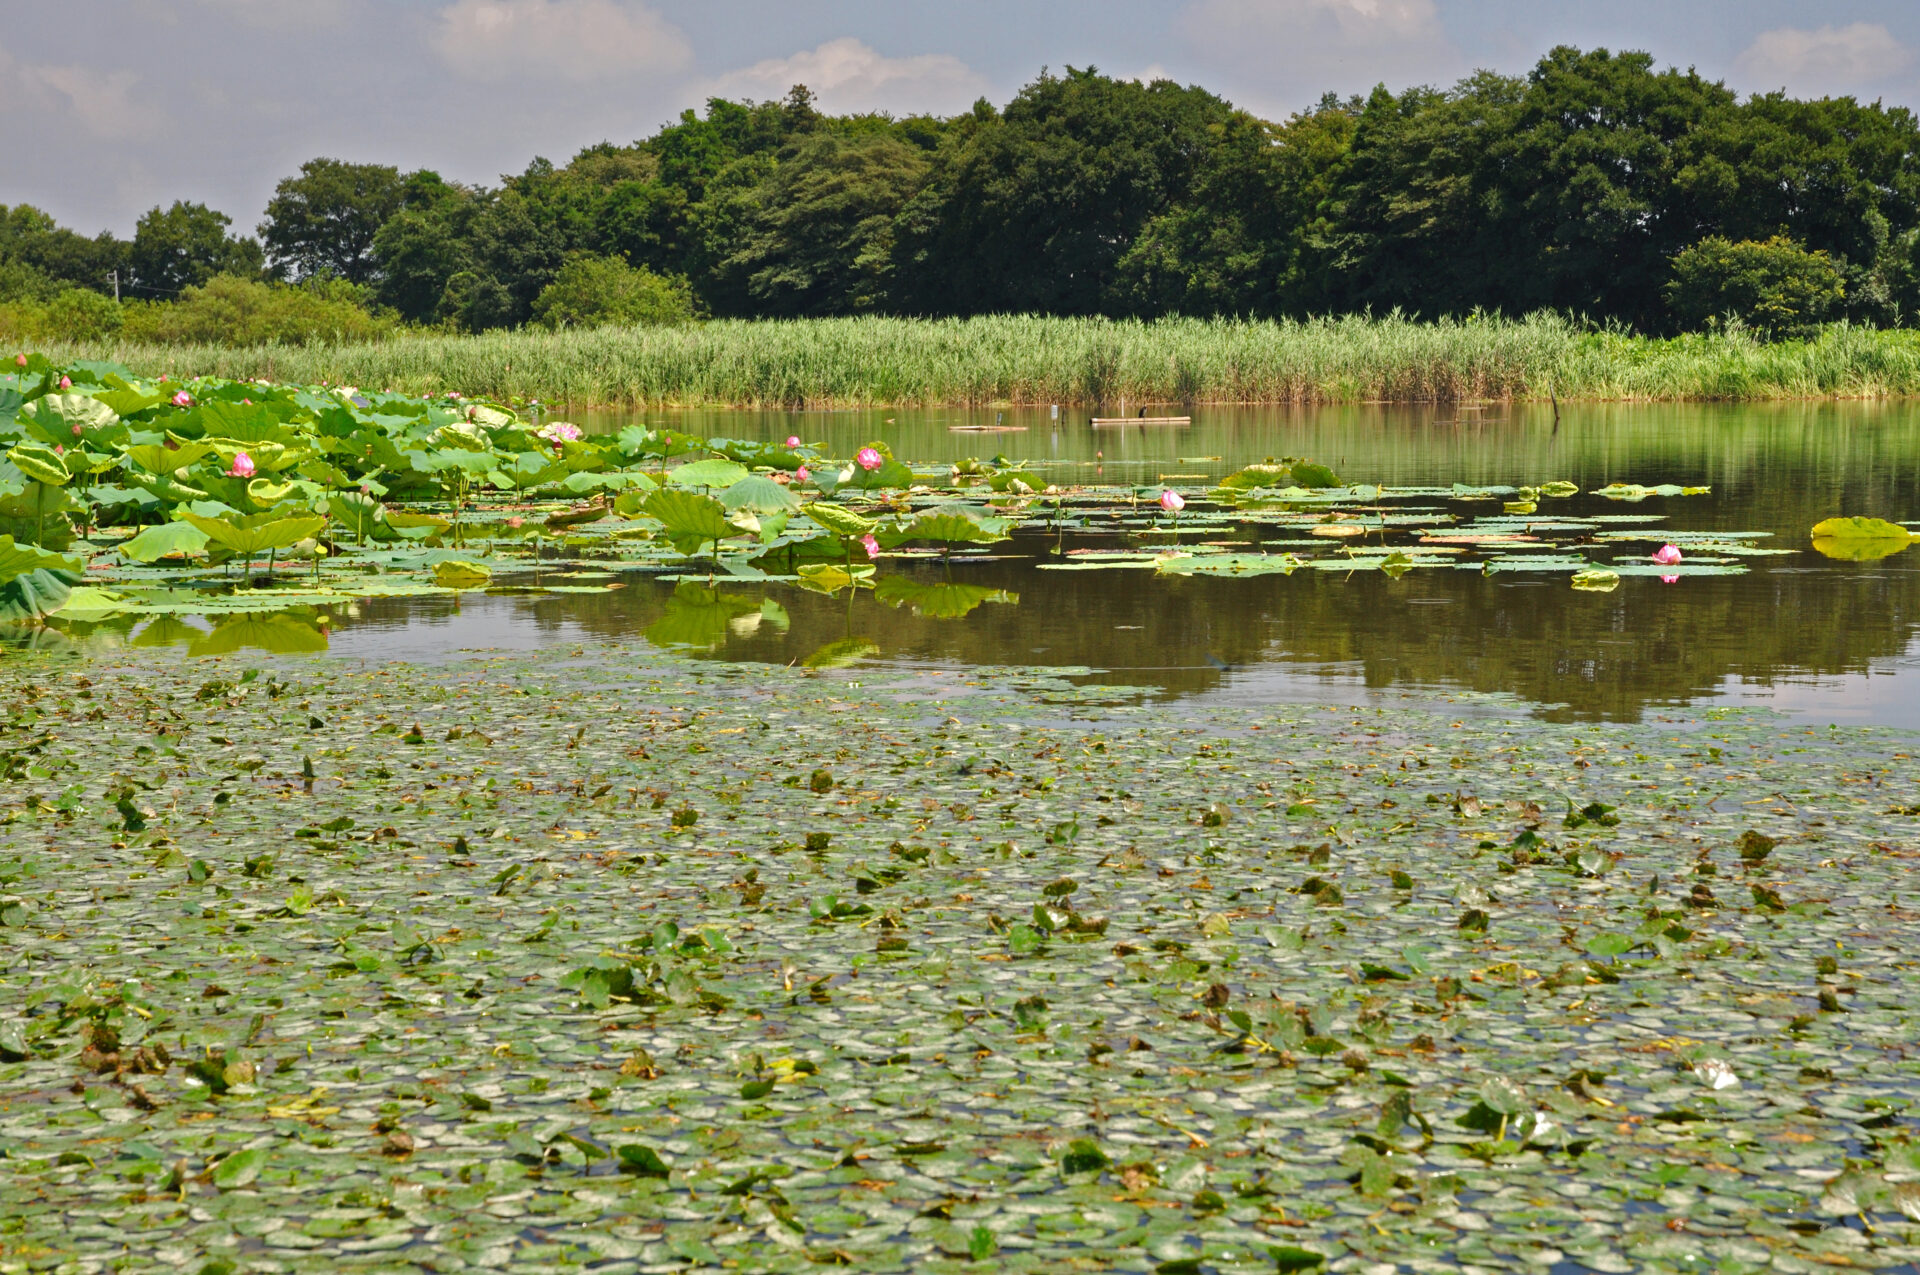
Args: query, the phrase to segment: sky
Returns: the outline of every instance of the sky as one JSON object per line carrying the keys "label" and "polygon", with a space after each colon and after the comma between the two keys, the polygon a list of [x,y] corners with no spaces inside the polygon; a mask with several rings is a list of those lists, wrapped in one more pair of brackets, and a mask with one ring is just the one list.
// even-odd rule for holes
{"label": "sky", "polygon": [[1785,88],[1796,95],[1845,94],[1920,107],[1920,3],[1904,0],[1378,0],[61,0],[0,0],[0,204],[33,203],[78,231],[129,234],[142,211],[183,198],[215,206],[251,233],[276,182],[316,155],[434,170],[453,180],[490,184],[542,154],[560,164],[586,144],[637,140],[712,95],[766,100],[805,82],[827,111],[960,112],[981,96],[1002,104],[1043,68],[1095,67],[1109,74],[1197,83],[1267,118],[1281,118],[1326,93],[1450,83],[1478,67],[1520,74],[1554,44],[1647,50],[1663,65],[1690,66],[1745,93]]}

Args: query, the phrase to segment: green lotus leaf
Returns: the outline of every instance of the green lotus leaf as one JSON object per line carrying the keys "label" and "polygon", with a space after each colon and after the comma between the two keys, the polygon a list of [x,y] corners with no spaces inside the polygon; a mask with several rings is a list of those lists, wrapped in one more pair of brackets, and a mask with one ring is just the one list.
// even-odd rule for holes
{"label": "green lotus leaf", "polygon": [[872,580],[874,569],[871,565],[848,566],[835,563],[811,563],[799,567],[796,572],[798,582],[803,588],[831,596],[847,588],[873,587]]}
{"label": "green lotus leaf", "polygon": [[675,486],[726,489],[748,477],[750,471],[738,462],[719,459],[706,459],[679,466],[668,473],[668,481]]}
{"label": "green lotus leaf", "polygon": [[641,507],[643,512],[660,523],[675,544],[692,543],[696,548],[700,543],[713,542],[738,534],[739,530],[728,521],[726,506],[710,495],[663,487],[650,494]]}
{"label": "green lotus leaf", "polygon": [[1617,588],[1621,577],[1616,571],[1602,569],[1588,569],[1574,572],[1570,578],[1573,589],[1592,592],[1611,592]]}
{"label": "green lotus leaf", "polygon": [[0,624],[36,621],[59,610],[69,600],[73,587],[84,580],[84,565],[75,559],[32,546],[17,544],[12,536],[0,535]]}
{"label": "green lotus leaf", "polygon": [[968,511],[956,509],[934,509],[921,514],[911,522],[888,533],[880,539],[889,548],[913,541],[925,541],[949,544],[991,544],[1009,539],[1006,519],[983,519]]}
{"label": "green lotus leaf", "polygon": [[816,501],[805,506],[804,511],[812,520],[829,531],[845,538],[856,539],[872,533],[879,525],[877,521],[858,514],[840,505],[824,501]]}
{"label": "green lotus leaf", "polygon": [[78,393],[53,393],[26,405],[21,409],[20,419],[31,434],[47,445],[74,446],[77,441],[104,447],[113,446],[127,437],[128,431],[114,410],[94,397]]}
{"label": "green lotus leaf", "polygon": [[758,514],[792,513],[800,508],[800,502],[787,487],[764,476],[750,475],[732,484],[720,494],[720,500],[729,511],[743,510]]}
{"label": "green lotus leaf", "polygon": [[21,443],[8,450],[6,456],[22,474],[36,482],[55,487],[64,486],[73,477],[62,457],[50,447],[36,443]]}
{"label": "green lotus leaf", "polygon": [[484,587],[492,581],[492,570],[483,564],[460,560],[448,559],[435,564],[433,571],[434,584],[444,588],[459,589],[474,589]]}
{"label": "green lotus leaf", "polygon": [[291,547],[300,541],[316,535],[326,526],[326,519],[318,515],[300,515],[278,518],[269,513],[242,517],[210,518],[182,509],[177,516],[203,532],[210,542],[219,544],[237,556],[252,556]]}
{"label": "green lotus leaf", "polygon": [[132,562],[150,563],[175,554],[191,555],[203,552],[209,539],[207,534],[189,522],[176,521],[148,527],[118,546],[118,552]]}

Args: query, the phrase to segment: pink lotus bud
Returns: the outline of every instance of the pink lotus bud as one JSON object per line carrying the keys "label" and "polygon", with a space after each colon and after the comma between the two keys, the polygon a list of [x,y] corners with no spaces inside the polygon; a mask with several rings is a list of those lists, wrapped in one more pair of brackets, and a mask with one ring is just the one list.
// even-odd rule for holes
{"label": "pink lotus bud", "polygon": [[16,355],[15,362],[16,366],[24,368],[28,363],[28,357],[23,353]]}
{"label": "pink lotus bud", "polygon": [[800,482],[806,482],[810,480],[810,472],[806,465],[801,465],[794,475],[794,480]]}
{"label": "pink lotus bud", "polygon": [[74,437],[81,437],[83,434],[83,426],[76,424],[71,427],[71,432]]}
{"label": "pink lotus bud", "polygon": [[184,408],[192,405],[192,400],[190,395],[186,391],[182,390],[174,395],[171,401],[174,406]]}
{"label": "pink lotus bud", "polygon": [[72,383],[69,377],[63,375],[58,383],[60,389],[65,390],[72,388]]}
{"label": "pink lotus bud", "polygon": [[237,453],[230,469],[225,473],[229,476],[245,479],[250,479],[256,475],[256,468],[254,463],[246,452],[242,451]]}
{"label": "pink lotus bud", "polygon": [[1171,489],[1164,489],[1159,499],[1159,505],[1164,511],[1176,514],[1185,507],[1186,502],[1179,494]]}
{"label": "pink lotus bud", "polygon": [[801,446],[801,439],[797,436],[788,436],[785,441],[785,446],[791,449]]}
{"label": "pink lotus bud", "polygon": [[56,455],[64,455],[64,446],[61,444],[55,444],[54,449]]}
{"label": "pink lotus bud", "polygon": [[1672,565],[1680,563],[1683,558],[1682,551],[1675,545],[1670,543],[1664,545],[1652,554],[1652,561],[1662,565]]}
{"label": "pink lotus bud", "polygon": [[524,525],[524,518],[517,516],[513,516],[505,520],[505,525],[510,529],[518,529]]}
{"label": "pink lotus bud", "polygon": [[251,406],[251,399],[246,397],[243,401],[243,405]]}
{"label": "pink lotus bud", "polygon": [[879,557],[880,547],[875,537],[870,533],[861,538],[860,542],[864,548],[870,560]]}
{"label": "pink lotus bud", "polygon": [[878,470],[884,464],[884,459],[879,451],[871,447],[864,447],[856,453],[856,462],[863,469],[870,472]]}

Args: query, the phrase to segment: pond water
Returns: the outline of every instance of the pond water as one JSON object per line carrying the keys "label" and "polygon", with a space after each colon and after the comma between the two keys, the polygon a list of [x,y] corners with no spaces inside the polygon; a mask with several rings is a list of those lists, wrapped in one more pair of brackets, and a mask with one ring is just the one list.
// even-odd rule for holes
{"label": "pond water", "polygon": [[[793,663],[837,640],[865,640],[875,663],[951,670],[1009,664],[1088,668],[1084,681],[1199,702],[1425,703],[1465,691],[1504,695],[1529,711],[1560,720],[1631,720],[1685,705],[1760,705],[1824,721],[1920,726],[1920,549],[1871,562],[1830,561],[1810,548],[1809,527],[1834,514],[1920,519],[1920,405],[1798,404],[1751,406],[1659,405],[1528,407],[1197,408],[1190,427],[1092,428],[1082,411],[884,410],[832,413],[655,412],[574,417],[595,433],[641,422],[709,435],[818,441],[840,456],[877,437],[914,462],[1003,454],[1037,463],[1058,484],[1178,481],[1192,486],[1273,455],[1310,456],[1350,481],[1402,485],[1574,482],[1587,492],[1611,482],[1710,485],[1711,495],[1620,504],[1586,495],[1553,504],[1556,512],[1660,515],[1672,530],[1772,533],[1763,543],[1795,552],[1746,560],[1747,575],[1625,580],[1610,594],[1574,591],[1564,576],[1419,569],[1400,577],[1309,570],[1250,578],[1163,578],[1146,571],[1044,571],[1055,536],[1022,535],[981,562],[884,564],[932,583],[946,576],[1018,595],[950,620],[920,616],[865,594],[835,600],[776,583],[724,585],[714,607],[673,607],[673,586],[637,576],[613,593],[489,595],[361,602],[336,620],[329,641],[335,657],[436,658],[464,650],[650,640],[727,660]],[[1063,548],[1115,546],[1116,538],[1068,531]]]}

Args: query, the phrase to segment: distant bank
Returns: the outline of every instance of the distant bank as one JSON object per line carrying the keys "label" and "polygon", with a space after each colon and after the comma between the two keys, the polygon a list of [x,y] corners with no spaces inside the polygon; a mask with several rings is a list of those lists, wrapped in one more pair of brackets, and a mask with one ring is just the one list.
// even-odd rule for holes
{"label": "distant bank", "polygon": [[1767,342],[1737,330],[1664,339],[1593,330],[1554,314],[1515,320],[1494,317],[1419,323],[1394,316],[1295,321],[1168,319],[1149,322],[1007,316],[952,320],[877,318],[713,322],[696,325],[551,332],[527,330],[468,336],[398,336],[380,341],[235,348],[98,344],[49,348],[57,356],[113,359],[144,373],[182,378],[202,374],[344,384],[417,393],[454,389],[469,396],[586,406],[828,408],[873,405],[1044,405],[1415,402],[1473,400],[1743,400],[1900,397],[1920,394],[1920,331],[1830,326],[1805,339]]}

